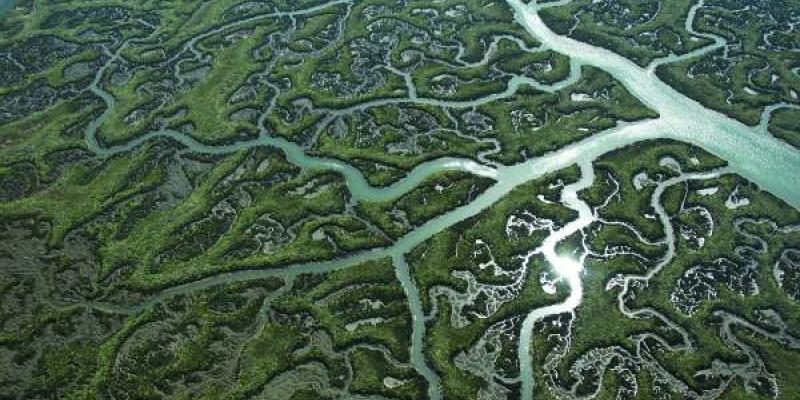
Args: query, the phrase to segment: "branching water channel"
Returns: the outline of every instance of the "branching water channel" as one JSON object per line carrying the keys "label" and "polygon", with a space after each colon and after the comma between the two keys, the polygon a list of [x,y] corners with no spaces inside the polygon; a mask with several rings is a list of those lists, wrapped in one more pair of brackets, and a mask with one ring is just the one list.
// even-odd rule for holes
{"label": "branching water channel", "polygon": [[[489,208],[518,185],[578,163],[581,171],[581,180],[563,188],[561,200],[565,206],[578,211],[578,218],[550,235],[535,252],[544,256],[550,267],[568,283],[570,294],[564,302],[530,311],[522,326],[518,352],[523,399],[533,398],[533,367],[529,347],[534,323],[552,315],[573,312],[581,303],[583,292],[581,277],[584,255],[575,259],[556,254],[556,246],[566,238],[580,231],[594,221],[593,211],[578,197],[578,192],[592,185],[594,178],[592,162],[606,153],[643,140],[667,138],[693,144],[727,161],[731,172],[741,175],[795,207],[800,206],[800,152],[767,134],[754,133],[752,128],[706,108],[671,88],[655,76],[653,67],[643,68],[612,52],[555,34],[542,22],[537,13],[539,8],[565,3],[526,4],[518,0],[507,0],[519,23],[546,48],[571,58],[571,73],[567,79],[553,85],[543,85],[529,78],[513,77],[505,91],[470,101],[443,101],[418,97],[408,76],[404,77],[409,86],[408,97],[376,100],[354,107],[360,109],[383,104],[412,103],[458,108],[468,108],[511,96],[521,87],[527,85],[543,91],[552,92],[576,82],[582,65],[594,66],[607,72],[624,85],[630,93],[659,114],[658,118],[641,122],[623,124],[539,157],[514,165],[488,165],[468,159],[442,158],[420,164],[400,181],[388,187],[372,187],[357,168],[343,161],[309,156],[302,146],[263,131],[257,139],[216,146],[203,144],[183,133],[167,130],[151,131],[124,144],[106,147],[97,141],[98,129],[114,109],[115,99],[101,85],[105,72],[119,57],[125,46],[121,46],[98,72],[89,89],[104,100],[107,109],[85,131],[87,146],[97,155],[105,157],[127,152],[152,138],[165,137],[177,141],[190,152],[213,154],[229,153],[260,146],[270,146],[282,150],[290,162],[303,168],[333,170],[342,174],[355,201],[383,201],[396,198],[410,191],[428,177],[444,170],[460,170],[495,179],[495,183],[471,202],[430,220],[394,242],[391,246],[348,255],[336,260],[290,265],[280,269],[246,270],[216,275],[163,290],[145,303],[133,305],[96,304],[95,307],[115,312],[136,313],[170,297],[230,282],[278,276],[288,280],[302,273],[320,273],[348,267],[368,260],[391,258],[407,298],[413,321],[413,330],[410,353],[412,366],[428,381],[430,399],[439,399],[443,396],[439,379],[427,363],[424,355],[425,317],[419,292],[405,259],[407,253],[436,234]],[[281,15],[310,13],[348,1],[336,0],[307,10],[256,16],[208,31],[189,40],[175,58],[192,49],[199,40],[244,24]],[[722,45],[714,36],[715,44],[685,56],[676,56],[656,61],[659,65],[688,57],[697,57]]]}

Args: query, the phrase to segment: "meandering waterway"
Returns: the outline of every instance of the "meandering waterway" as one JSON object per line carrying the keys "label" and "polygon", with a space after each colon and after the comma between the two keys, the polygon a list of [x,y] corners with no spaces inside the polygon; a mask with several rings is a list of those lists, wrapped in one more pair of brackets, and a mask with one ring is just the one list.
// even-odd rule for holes
{"label": "meandering waterway", "polygon": [[[728,162],[732,171],[741,175],[795,207],[800,207],[800,151],[767,134],[754,133],[754,129],[700,105],[657,79],[652,68],[644,68],[610,51],[557,35],[544,24],[538,14],[539,5],[527,5],[518,0],[507,0],[520,24],[545,47],[570,57],[573,63],[572,70],[577,72],[580,65],[590,65],[606,71],[625,86],[629,92],[661,115],[657,119],[625,124],[597,134],[537,158],[512,166],[487,166],[472,160],[445,158],[430,161],[419,166],[394,185],[384,188],[372,187],[357,168],[344,161],[308,156],[302,147],[287,140],[270,136],[221,146],[205,145],[182,133],[171,131],[152,131],[124,144],[106,147],[97,141],[97,130],[114,106],[114,98],[100,86],[103,74],[116,55],[98,72],[89,89],[105,100],[108,109],[85,131],[88,147],[98,155],[108,156],[128,151],[154,137],[168,137],[182,144],[190,151],[200,153],[227,153],[257,146],[274,146],[285,152],[289,161],[304,168],[337,170],[342,174],[354,199],[374,201],[389,200],[409,191],[430,175],[448,169],[458,169],[495,179],[496,183],[469,203],[433,219],[399,239],[392,246],[349,255],[337,260],[289,266],[279,270],[246,270],[218,275],[166,289],[146,303],[131,306],[97,305],[120,311],[135,312],[171,296],[230,282],[273,276],[292,277],[301,272],[324,272],[357,264],[363,261],[388,257],[394,261],[398,277],[408,298],[413,320],[413,332],[410,351],[412,364],[429,383],[429,398],[440,399],[442,395],[440,381],[424,358],[425,317],[417,288],[404,258],[412,249],[445,229],[486,209],[521,184],[577,163],[581,166],[582,178],[578,183],[566,187],[562,195],[562,203],[579,211],[579,218],[547,238],[540,249],[553,268],[565,278],[571,291],[565,302],[531,311],[523,325],[519,351],[524,399],[533,398],[532,366],[529,347],[533,323],[548,316],[574,310],[582,299],[581,260],[566,259],[554,253],[558,243],[591,222],[591,211],[577,197],[577,191],[593,182],[592,162],[608,152],[643,140],[669,138],[696,145]],[[522,85],[530,85],[543,90],[556,90],[576,78],[574,73],[564,83],[546,86],[525,78],[512,79],[506,91],[485,99],[466,102],[444,102],[417,98],[413,91],[408,99],[385,99],[386,103],[412,102],[454,107],[471,107],[482,101],[492,101],[514,93]],[[311,12],[346,2],[338,0],[316,6]],[[701,56],[716,45],[692,52],[691,56]],[[183,50],[189,49],[202,37],[198,36],[186,43]],[[210,35],[228,28],[222,27],[201,35]],[[270,16],[252,17],[244,23]],[[13,3],[0,1],[0,5]]]}
{"label": "meandering waterway", "polygon": [[[706,108],[678,92],[658,79],[653,68],[643,68],[611,51],[593,46],[556,34],[545,25],[537,13],[542,5],[532,4],[527,5],[518,0],[508,0],[509,5],[515,10],[517,19],[533,37],[540,41],[548,48],[570,57],[574,61],[597,67],[609,73],[620,82],[638,99],[658,112],[660,116],[656,123],[637,125],[630,131],[647,135],[642,129],[657,129],[648,133],[661,137],[667,137],[696,145],[727,161],[732,171],[750,180],[795,207],[800,206],[800,153],[793,147],[766,134],[755,133],[753,128]],[[565,303],[532,311],[521,333],[520,346],[521,377],[523,386],[522,399],[533,399],[533,367],[530,363],[530,344],[532,321],[572,310],[580,303],[582,287],[571,274],[566,276],[572,292]],[[688,56],[696,57],[719,48],[723,44],[714,37],[715,44],[693,52]],[[659,60],[658,64],[674,61],[685,57],[673,57],[665,60]],[[698,7],[693,7],[689,19],[693,18]],[[668,220],[665,227],[670,228]]]}

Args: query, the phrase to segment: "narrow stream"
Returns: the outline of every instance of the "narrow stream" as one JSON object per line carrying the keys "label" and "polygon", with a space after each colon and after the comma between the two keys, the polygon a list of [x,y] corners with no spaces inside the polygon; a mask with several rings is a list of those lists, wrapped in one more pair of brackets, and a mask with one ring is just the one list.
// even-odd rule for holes
{"label": "narrow stream", "polygon": [[[538,9],[551,5],[524,4],[519,0],[508,0],[519,22],[537,39],[550,49],[568,56],[574,61],[603,69],[619,81],[638,99],[658,112],[661,117],[653,123],[635,125],[630,131],[648,136],[642,129],[650,130],[660,137],[667,137],[694,144],[727,161],[732,171],[750,180],[795,207],[800,205],[800,151],[768,134],[755,134],[754,129],[707,108],[681,94],[658,79],[654,72],[655,66],[691,57],[697,57],[720,48],[724,43],[720,38],[712,37],[714,44],[688,54],[659,60],[646,69],[612,52],[557,35],[546,26],[538,15]],[[560,259],[558,255],[544,253],[550,265],[568,281],[571,293],[565,302],[531,311],[525,321],[520,334],[519,355],[522,386],[522,399],[532,399],[534,382],[530,350],[533,323],[546,317],[572,311],[581,303],[582,291],[580,272],[583,263]],[[665,262],[669,260],[673,251],[671,224],[664,220],[663,209],[655,204],[666,230],[669,254]],[[570,198],[572,193],[566,187],[562,199],[563,204],[572,208],[581,205]],[[547,238],[544,246],[550,242],[563,240],[558,231]],[[692,9],[686,24],[690,25],[698,8],[702,5],[702,1]],[[594,160],[585,154],[580,157],[582,171],[586,170],[583,163]],[[586,221],[585,210],[579,208],[580,217],[574,222]],[[657,273],[658,269],[649,272]]]}
{"label": "narrow stream", "polygon": [[[419,98],[410,90],[408,98],[379,100],[363,106],[396,103],[417,103],[451,107],[471,107],[511,95],[524,84],[548,91],[557,90],[577,80],[580,65],[590,65],[608,72],[641,101],[658,112],[660,117],[653,120],[623,124],[534,159],[516,165],[492,167],[467,159],[443,158],[423,163],[398,182],[386,188],[371,186],[357,168],[343,161],[308,156],[302,147],[285,139],[265,135],[253,140],[217,146],[203,144],[185,134],[173,131],[151,131],[124,144],[104,148],[97,140],[98,128],[113,110],[115,101],[112,95],[100,87],[106,69],[119,57],[122,48],[98,72],[89,88],[107,104],[106,111],[89,125],[84,135],[90,150],[101,156],[109,156],[129,151],[154,137],[168,137],[184,145],[188,151],[200,153],[227,153],[257,146],[273,146],[285,152],[289,161],[303,168],[335,170],[342,174],[355,201],[379,201],[393,199],[411,190],[431,174],[450,169],[462,170],[495,179],[496,183],[469,203],[431,220],[401,238],[391,246],[349,255],[335,260],[294,265],[278,270],[245,270],[217,275],[164,290],[146,303],[130,306],[96,305],[124,312],[136,312],[168,297],[225,283],[271,276],[290,278],[300,273],[321,273],[375,259],[391,258],[408,299],[413,321],[413,332],[410,351],[412,365],[429,383],[429,398],[437,400],[442,398],[441,382],[427,363],[424,354],[425,317],[416,285],[404,257],[414,248],[449,227],[483,211],[521,184],[577,163],[581,169],[581,180],[563,189],[562,204],[579,212],[578,218],[549,236],[538,250],[568,284],[571,293],[563,303],[532,310],[524,321],[518,349],[523,399],[533,399],[533,367],[531,363],[530,344],[533,324],[549,316],[573,311],[580,305],[583,295],[582,280],[583,256],[573,259],[556,253],[557,245],[595,220],[591,209],[577,197],[577,192],[594,182],[592,162],[610,151],[644,140],[670,138],[696,145],[729,162],[731,170],[750,180],[795,207],[800,206],[800,152],[769,135],[753,133],[754,129],[704,107],[658,80],[651,68],[643,68],[612,52],[557,35],[543,23],[537,13],[539,5],[527,5],[518,0],[507,0],[518,20],[544,47],[571,57],[573,71],[565,81],[551,85],[542,85],[528,78],[513,77],[505,91],[479,100],[451,102]],[[199,40],[234,26],[230,24],[194,37],[182,49],[189,50]],[[307,13],[347,2],[338,0],[301,11]],[[698,56],[714,50],[715,45],[690,53]],[[234,24],[247,23],[269,17],[263,14]]]}
{"label": "narrow stream", "polygon": [[[537,12],[543,5],[526,5],[519,0],[506,0],[515,11],[518,20],[532,36],[552,50],[565,55],[580,63],[597,67],[607,72],[623,84],[632,95],[659,113],[664,124],[658,137],[668,137],[698,146],[729,162],[735,172],[795,207],[800,207],[800,152],[790,145],[771,136],[754,134],[752,128],[697,103],[658,79],[654,73],[613,52],[555,34],[542,21]],[[694,54],[699,56],[715,49],[714,45]]]}
{"label": "narrow stream", "polygon": [[557,245],[574,234],[589,226],[596,218],[592,209],[583,201],[579,199],[578,192],[589,188],[594,182],[595,175],[591,161],[583,160],[579,162],[581,177],[576,183],[565,186],[562,192],[561,201],[563,205],[578,212],[578,218],[570,222],[560,229],[554,232],[546,238],[539,249],[535,250],[532,254],[542,254],[555,273],[568,284],[570,292],[568,297],[560,303],[532,310],[525,318],[521,328],[518,351],[518,357],[520,365],[520,379],[522,384],[521,399],[532,399],[534,386],[532,357],[530,347],[534,324],[544,318],[565,313],[573,313],[583,300],[583,288],[581,276],[586,253],[575,259],[570,256],[558,254],[556,250]]}
{"label": "narrow stream", "polygon": [[711,45],[707,46],[680,55],[672,54],[668,56],[654,60],[647,68],[648,73],[654,73],[659,66],[674,63],[704,55],[722,48],[726,45],[726,40],[720,36],[707,33],[697,32],[694,28],[694,22],[696,17],[697,11],[705,5],[705,0],[699,0],[695,5],[691,7],[688,13],[684,28],[688,32],[693,35],[711,40],[715,43]]}

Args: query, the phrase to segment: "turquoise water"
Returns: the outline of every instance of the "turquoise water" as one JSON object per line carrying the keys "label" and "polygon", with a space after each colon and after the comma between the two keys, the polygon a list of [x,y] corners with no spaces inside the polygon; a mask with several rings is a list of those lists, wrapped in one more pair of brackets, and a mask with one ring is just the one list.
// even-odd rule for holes
{"label": "turquoise water", "polygon": [[0,18],[3,18],[8,10],[12,9],[15,3],[15,0],[0,0]]}
{"label": "turquoise water", "polygon": [[[609,73],[620,82],[638,99],[659,113],[660,117],[650,122],[631,126],[626,134],[613,139],[621,141],[608,146],[621,145],[633,137],[648,138],[671,138],[696,145],[727,161],[732,171],[752,181],[796,208],[800,206],[800,152],[786,143],[776,139],[759,127],[749,127],[719,113],[706,108],[678,92],[658,79],[651,68],[643,68],[611,51],[586,44],[556,34],[545,25],[538,15],[538,8],[552,5],[527,5],[518,0],[507,0],[515,12],[517,19],[531,35],[556,52],[569,56],[572,61],[597,67]],[[519,350],[521,366],[522,399],[534,399],[533,368],[530,355],[530,331],[532,327],[530,322],[523,329]],[[570,296],[578,299],[571,304],[531,311],[530,321],[567,310],[573,310],[580,302],[581,288],[578,279],[573,279]],[[692,52],[691,57],[700,56],[719,47],[720,43],[716,41],[714,45]],[[585,162],[593,159],[594,155],[586,152],[578,158]],[[603,134],[588,139],[595,146],[602,141]],[[668,223],[665,223],[667,236],[671,235]]]}
{"label": "turquoise water", "polygon": [[[517,165],[489,167],[470,160],[440,159],[420,165],[402,180],[386,189],[370,186],[358,169],[342,161],[308,156],[300,146],[284,139],[264,135],[257,139],[223,146],[205,145],[182,133],[173,131],[151,131],[129,142],[106,148],[97,141],[97,130],[115,106],[115,99],[99,85],[104,72],[119,56],[114,56],[98,72],[90,90],[103,99],[107,106],[106,112],[93,121],[85,132],[88,147],[98,155],[107,156],[126,152],[146,141],[156,137],[169,137],[183,144],[190,151],[201,153],[228,153],[257,146],[270,146],[282,149],[291,162],[304,168],[336,170],[343,174],[355,200],[381,201],[397,197],[407,192],[433,173],[446,169],[458,169],[493,178],[496,183],[468,204],[431,220],[399,239],[390,247],[350,255],[337,260],[297,265],[278,270],[242,271],[219,275],[171,289],[160,295],[169,296],[172,292],[193,291],[202,286],[251,279],[268,274],[289,278],[300,272],[324,272],[357,264],[363,261],[389,257],[393,259],[398,277],[407,295],[413,320],[413,332],[410,350],[412,366],[429,382],[429,399],[442,399],[441,383],[423,355],[425,337],[424,314],[418,289],[404,258],[410,251],[439,232],[488,208],[520,184],[575,164],[581,165],[584,175],[578,185],[562,199],[565,205],[583,212],[580,218],[548,239],[542,251],[554,269],[559,270],[570,283],[570,295],[566,303],[531,311],[523,330],[519,349],[523,398],[531,399],[534,392],[530,359],[529,337],[532,323],[549,315],[575,309],[580,304],[582,296],[580,272],[583,264],[576,260],[560,260],[552,250],[564,237],[590,222],[584,206],[575,196],[575,191],[592,183],[591,163],[599,157],[616,149],[644,140],[670,138],[696,145],[728,161],[730,170],[752,181],[795,207],[800,206],[800,152],[756,128],[752,128],[706,108],[658,80],[651,68],[643,68],[612,52],[556,35],[540,20],[536,8],[527,6],[518,0],[507,0],[515,12],[519,22],[546,47],[571,57],[573,76],[561,84],[569,84],[577,75],[580,65],[591,65],[607,71],[641,101],[659,113],[659,119],[623,124],[614,129],[599,133],[553,152]],[[386,103],[405,101],[452,107],[471,107],[483,102],[496,100],[513,93],[522,85],[531,85],[544,90],[555,90],[559,87],[538,87],[535,82],[519,78],[510,82],[506,91],[483,99],[463,102],[442,102],[419,98],[413,92],[409,99],[381,100]],[[697,57],[713,48],[709,47],[692,54]],[[334,0],[316,8],[337,4],[343,0]],[[222,32],[231,26],[225,26],[206,34]],[[199,36],[189,41],[188,46],[197,41]]]}
{"label": "turquoise water", "polygon": [[[597,158],[616,149],[644,140],[670,138],[696,145],[728,161],[731,170],[756,183],[795,207],[800,207],[800,152],[759,129],[749,127],[706,108],[681,94],[657,79],[651,68],[642,68],[612,52],[557,35],[548,29],[539,18],[536,7],[527,6],[518,0],[508,0],[520,23],[546,47],[572,58],[572,73],[569,79],[550,87],[525,78],[513,78],[506,91],[478,100],[459,102],[446,102],[420,98],[412,91],[408,99],[385,99],[380,104],[410,102],[457,108],[467,108],[508,96],[525,84],[546,91],[556,90],[577,80],[580,65],[591,65],[609,72],[636,97],[659,113],[658,119],[626,124],[590,137],[542,156],[517,165],[492,167],[469,160],[445,158],[430,161],[419,166],[394,185],[384,188],[370,186],[358,169],[343,161],[309,156],[302,147],[285,139],[263,135],[257,139],[220,146],[205,145],[184,134],[173,131],[151,131],[129,142],[106,148],[97,141],[97,130],[115,107],[115,99],[99,85],[103,74],[119,56],[114,56],[98,72],[89,89],[104,100],[107,106],[106,112],[92,122],[85,133],[88,148],[102,157],[123,153],[154,137],[168,137],[182,143],[190,151],[201,153],[227,153],[258,146],[276,147],[285,152],[289,161],[304,168],[335,170],[341,172],[355,201],[381,201],[395,198],[411,190],[431,174],[447,169],[463,170],[495,179],[496,183],[470,203],[431,220],[396,241],[392,246],[355,254],[336,260],[287,266],[283,269],[240,271],[218,275],[163,291],[153,302],[176,294],[193,291],[218,284],[270,276],[280,276],[288,279],[302,272],[325,272],[380,258],[391,258],[408,299],[413,321],[413,336],[410,350],[412,366],[429,382],[429,398],[441,399],[441,385],[438,378],[428,365],[423,354],[425,329],[420,296],[404,256],[417,246],[443,230],[490,207],[518,185],[578,163],[584,172],[581,181],[564,192],[563,204],[580,212],[580,217],[546,240],[541,251],[554,268],[559,269],[571,285],[570,297],[566,303],[532,311],[525,325],[520,345],[521,377],[524,399],[534,397],[529,342],[531,323],[549,315],[571,310],[580,304],[582,291],[579,273],[583,263],[558,258],[554,251],[556,244],[590,222],[586,206],[576,198],[576,191],[592,183],[591,163]],[[189,47],[201,39],[240,24],[283,14],[258,16],[221,27],[191,39],[185,47]],[[0,0],[0,17],[16,3],[11,0]],[[345,1],[334,0],[303,12],[311,12]],[[715,47],[709,47],[693,52],[691,56],[700,56]]]}

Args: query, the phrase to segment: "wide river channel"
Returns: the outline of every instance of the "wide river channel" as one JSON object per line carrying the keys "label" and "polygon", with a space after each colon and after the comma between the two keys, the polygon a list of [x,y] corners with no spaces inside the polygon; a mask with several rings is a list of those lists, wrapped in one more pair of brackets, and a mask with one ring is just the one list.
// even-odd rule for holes
{"label": "wide river channel", "polygon": [[[290,161],[304,168],[336,170],[343,174],[354,199],[376,201],[392,199],[406,193],[432,174],[447,169],[458,169],[494,178],[496,183],[470,203],[433,219],[399,239],[393,246],[350,255],[336,260],[288,266],[279,270],[249,270],[222,274],[167,289],[147,303],[125,307],[130,311],[139,310],[167,297],[230,282],[272,276],[292,277],[305,272],[325,272],[354,265],[370,259],[391,258],[406,293],[413,318],[413,334],[410,352],[412,364],[428,381],[430,399],[442,398],[440,380],[426,362],[424,355],[425,318],[418,290],[404,258],[412,249],[443,230],[488,208],[518,185],[578,163],[585,175],[571,191],[567,189],[562,197],[564,204],[579,211],[579,220],[547,238],[540,252],[570,285],[571,293],[565,303],[531,311],[523,327],[519,350],[523,399],[533,399],[533,367],[530,363],[530,331],[532,322],[548,316],[573,310],[579,305],[582,295],[580,272],[582,268],[580,261],[559,259],[553,250],[559,242],[587,222],[586,208],[576,199],[575,190],[591,183],[591,162],[608,152],[644,140],[670,138],[695,145],[727,161],[730,170],[757,184],[796,208],[800,207],[800,152],[761,129],[750,127],[700,105],[659,80],[651,68],[643,68],[615,53],[555,34],[539,18],[537,5],[527,5],[517,0],[507,0],[520,24],[546,48],[571,57],[574,72],[582,65],[594,66],[608,72],[642,102],[658,112],[659,118],[636,123],[624,124],[523,163],[509,166],[486,166],[470,160],[445,158],[421,164],[402,180],[387,188],[371,187],[358,169],[342,161],[308,156],[301,147],[289,141],[265,135],[255,140],[222,146],[205,145],[183,134],[172,131],[152,131],[126,144],[105,148],[96,140],[97,131],[114,106],[114,98],[100,86],[102,76],[115,57],[99,70],[89,89],[106,101],[107,110],[91,124],[85,133],[88,147],[98,155],[109,156],[127,151],[153,137],[171,137],[186,146],[188,150],[201,153],[227,153],[257,146],[273,146],[283,150]],[[11,0],[0,0],[0,16],[14,4]],[[507,90],[513,91],[520,85],[535,83],[517,79]],[[240,24],[234,23],[213,30],[220,33]],[[336,0],[313,8],[318,10],[344,1]],[[691,56],[699,56],[717,47],[711,46],[704,50],[693,52]],[[476,101],[442,106],[471,107]],[[426,103],[430,101],[412,96],[411,101]],[[547,2],[546,6],[556,5],[563,2]]]}

